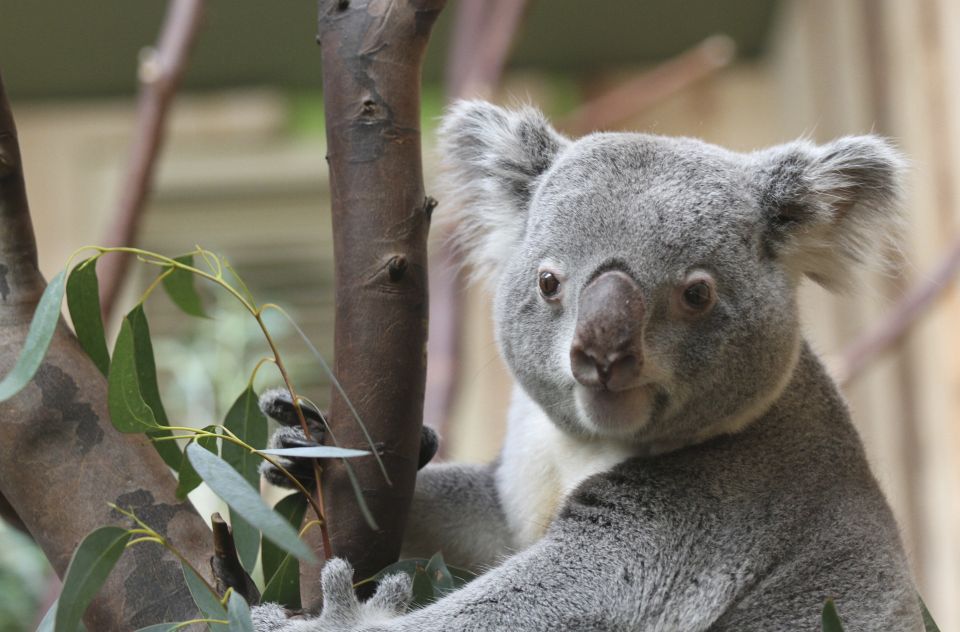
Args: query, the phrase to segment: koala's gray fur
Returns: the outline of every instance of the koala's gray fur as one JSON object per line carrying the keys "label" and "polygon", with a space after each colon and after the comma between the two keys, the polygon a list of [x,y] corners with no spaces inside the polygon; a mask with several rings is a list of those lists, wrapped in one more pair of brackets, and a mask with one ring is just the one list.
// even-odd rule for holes
{"label": "koala's gray fur", "polygon": [[[844,401],[800,333],[795,292],[803,274],[830,288],[846,284],[852,264],[863,261],[894,228],[902,159],[884,140],[870,136],[845,138],[820,147],[803,141],[749,154],[734,153],[696,140],[633,134],[595,134],[573,142],[561,136],[534,110],[509,111],[481,102],[460,102],[446,116],[441,131],[443,157],[460,211],[461,245],[495,292],[495,321],[500,348],[517,381],[503,454],[490,466],[433,465],[420,472],[405,554],[425,556],[442,549],[450,563],[490,569],[466,587],[421,610],[390,619],[401,585],[393,581],[376,602],[356,603],[342,562],[323,575],[325,593],[336,606],[316,620],[282,622],[264,610],[258,629],[282,632],[337,630],[544,630],[744,631],[818,630],[823,601],[832,596],[848,631],[922,630],[918,600],[893,517],[870,471]],[[609,270],[625,276],[643,297],[641,377],[637,387],[617,393],[584,387],[571,373],[571,343],[578,328],[578,299],[587,285]],[[677,304],[691,275],[709,276],[716,301],[709,310],[692,316]],[[560,293],[547,301],[538,290],[538,276],[545,269],[561,280]]]}

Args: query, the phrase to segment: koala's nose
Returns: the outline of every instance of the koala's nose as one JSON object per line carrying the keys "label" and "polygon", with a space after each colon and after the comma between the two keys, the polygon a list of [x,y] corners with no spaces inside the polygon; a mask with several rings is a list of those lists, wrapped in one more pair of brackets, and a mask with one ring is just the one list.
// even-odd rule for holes
{"label": "koala's nose", "polygon": [[636,385],[640,377],[643,363],[641,338],[645,308],[640,288],[632,278],[621,271],[613,270],[602,273],[582,290],[579,299],[578,317],[570,355],[572,372],[578,382],[591,388],[603,388],[613,391],[626,390]]}

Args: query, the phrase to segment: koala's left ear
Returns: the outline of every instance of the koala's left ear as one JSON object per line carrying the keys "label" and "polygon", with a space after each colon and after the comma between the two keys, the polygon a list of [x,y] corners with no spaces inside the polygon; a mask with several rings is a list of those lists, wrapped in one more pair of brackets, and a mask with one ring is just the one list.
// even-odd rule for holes
{"label": "koala's left ear", "polygon": [[849,285],[851,272],[855,266],[876,257],[897,235],[900,224],[901,180],[906,168],[906,162],[898,151],[886,140],[876,136],[850,136],[819,146],[803,140],[766,150],[755,155],[760,161],[760,197],[766,225],[766,242],[770,251],[798,274],[804,274],[829,289],[841,289]]}
{"label": "koala's left ear", "polygon": [[509,110],[481,101],[458,101],[447,111],[438,133],[443,173],[441,184],[444,206],[450,204],[453,220],[457,222],[454,239],[479,273],[493,281],[523,240],[530,202],[542,175],[546,172],[569,141],[554,130],[539,111],[528,107]]}

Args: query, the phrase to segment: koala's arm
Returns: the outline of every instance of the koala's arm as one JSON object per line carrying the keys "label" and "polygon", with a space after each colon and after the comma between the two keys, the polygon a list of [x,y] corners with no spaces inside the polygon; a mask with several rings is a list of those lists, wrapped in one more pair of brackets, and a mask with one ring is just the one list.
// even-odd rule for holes
{"label": "koala's arm", "polygon": [[447,563],[476,571],[484,570],[495,564],[508,553],[510,538],[502,508],[497,495],[494,476],[496,463],[480,465],[452,464],[429,465],[418,472],[414,496],[410,510],[402,551],[402,557],[429,557],[438,551],[442,552]]}
{"label": "koala's arm", "polygon": [[[357,604],[350,583],[350,567],[341,561],[323,576],[325,603],[341,604],[315,619],[285,621],[278,619],[258,623],[258,632],[409,632],[429,630],[439,632],[495,632],[499,631],[554,632],[565,630],[629,630],[705,632],[732,601],[728,592],[717,592],[718,585],[730,582],[726,576],[692,577],[665,564],[650,543],[622,541],[615,522],[585,526],[571,520],[553,530],[544,539],[512,557],[459,590],[426,607],[407,614],[398,614],[400,608],[387,612],[369,602]],[[254,613],[265,618],[266,613],[262,608]],[[625,518],[611,513],[609,518]]]}

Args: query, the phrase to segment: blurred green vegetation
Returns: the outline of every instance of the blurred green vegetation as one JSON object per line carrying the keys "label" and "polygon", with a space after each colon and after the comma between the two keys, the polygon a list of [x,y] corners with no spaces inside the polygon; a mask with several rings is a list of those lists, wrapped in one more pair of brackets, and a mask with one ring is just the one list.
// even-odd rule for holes
{"label": "blurred green vegetation", "polygon": [[43,554],[29,537],[0,521],[0,632],[24,632],[33,630],[33,626],[38,620],[39,610],[49,577],[52,571]]}

